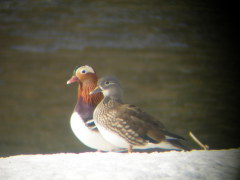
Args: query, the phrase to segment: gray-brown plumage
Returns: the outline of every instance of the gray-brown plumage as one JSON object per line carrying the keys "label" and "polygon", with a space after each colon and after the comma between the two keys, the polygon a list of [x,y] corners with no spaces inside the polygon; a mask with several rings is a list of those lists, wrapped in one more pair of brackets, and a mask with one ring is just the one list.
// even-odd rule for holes
{"label": "gray-brown plumage", "polygon": [[127,104],[122,103],[122,90],[121,86],[119,82],[116,78],[112,77],[105,77],[98,80],[98,85],[95,90],[90,93],[93,94],[100,92],[104,93],[104,99],[99,103],[94,112],[93,116],[97,127],[105,139],[116,146],[123,148],[128,148],[130,152],[133,149],[144,149],[155,148],[170,149],[181,150],[185,149],[178,140],[183,138],[167,131],[163,124],[150,115],[143,111],[139,108],[133,105]]}

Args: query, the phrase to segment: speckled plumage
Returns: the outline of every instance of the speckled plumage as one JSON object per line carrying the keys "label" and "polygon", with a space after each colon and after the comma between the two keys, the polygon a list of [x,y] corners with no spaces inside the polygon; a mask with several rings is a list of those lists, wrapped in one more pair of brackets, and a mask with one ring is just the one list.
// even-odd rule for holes
{"label": "speckled plumage", "polygon": [[[177,140],[183,138],[179,136],[172,133],[168,132],[162,123],[154,118],[150,115],[143,111],[138,107],[128,104],[124,104],[122,101],[122,89],[119,82],[116,78],[112,77],[103,77],[98,82],[98,86],[91,94],[102,91],[104,95],[104,99],[99,103],[95,110],[93,115],[96,125],[103,136],[106,140],[115,145],[124,148],[142,149],[155,148],[161,148],[161,143],[167,144],[174,149],[179,150],[184,148]],[[170,139],[175,140],[179,146],[177,146],[170,142]],[[110,136],[114,136],[114,138]]]}

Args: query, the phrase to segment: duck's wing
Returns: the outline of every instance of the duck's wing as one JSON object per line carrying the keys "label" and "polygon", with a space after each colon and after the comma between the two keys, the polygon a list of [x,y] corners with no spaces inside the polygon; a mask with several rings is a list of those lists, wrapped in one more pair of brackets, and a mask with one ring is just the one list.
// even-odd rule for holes
{"label": "duck's wing", "polygon": [[145,142],[147,141],[153,143],[158,143],[166,139],[185,139],[181,137],[168,131],[167,131],[163,124],[158,120],[157,120],[147,113],[143,111],[138,107],[133,105],[128,104],[124,104],[124,105],[119,106],[115,112],[115,117],[121,127],[122,131],[122,136],[129,136],[130,139],[136,139],[136,141]]}
{"label": "duck's wing", "polygon": [[85,125],[90,129],[95,131],[99,131],[98,130],[93,119],[88,119],[90,120],[86,120]]}

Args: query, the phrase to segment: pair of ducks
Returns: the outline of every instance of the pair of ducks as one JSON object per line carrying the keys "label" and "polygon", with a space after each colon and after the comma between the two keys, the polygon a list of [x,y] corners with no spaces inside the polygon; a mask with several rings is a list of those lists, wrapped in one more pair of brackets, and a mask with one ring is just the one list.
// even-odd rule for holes
{"label": "pair of ducks", "polygon": [[104,77],[98,80],[97,76],[94,70],[91,66],[86,65],[84,66],[77,66],[74,70],[73,75],[67,82],[67,84],[78,83],[78,92],[77,103],[72,114],[70,122],[72,130],[76,136],[82,143],[91,148],[101,151],[123,151],[127,150],[131,153],[133,149],[142,150],[146,150],[156,148],[174,150],[187,150],[179,141],[185,139],[180,136],[174,134],[166,130],[163,124],[139,108],[133,105],[122,103],[122,89],[118,80],[113,77]]}

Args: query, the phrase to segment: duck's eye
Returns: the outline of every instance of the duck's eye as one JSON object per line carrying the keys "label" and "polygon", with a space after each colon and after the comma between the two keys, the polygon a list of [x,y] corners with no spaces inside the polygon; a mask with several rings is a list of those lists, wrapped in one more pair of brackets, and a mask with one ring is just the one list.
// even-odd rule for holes
{"label": "duck's eye", "polygon": [[86,70],[82,70],[81,73],[85,74],[86,72]]}
{"label": "duck's eye", "polygon": [[109,85],[109,81],[106,81],[105,84],[108,85]]}

